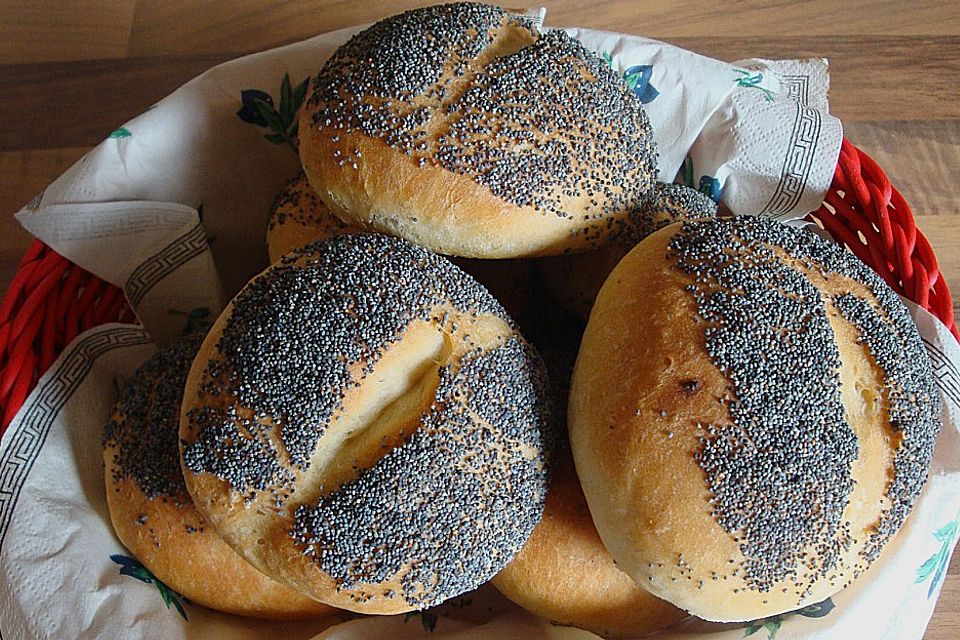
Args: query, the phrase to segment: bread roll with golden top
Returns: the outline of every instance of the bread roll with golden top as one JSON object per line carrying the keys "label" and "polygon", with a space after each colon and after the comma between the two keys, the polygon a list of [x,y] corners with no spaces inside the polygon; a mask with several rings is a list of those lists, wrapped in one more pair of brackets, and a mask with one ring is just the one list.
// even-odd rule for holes
{"label": "bread roll with golden top", "polygon": [[[310,185],[305,175],[302,171],[287,183],[273,202],[267,232],[268,255],[271,263],[277,262],[283,255],[308,244],[342,234],[365,232],[361,226],[344,223],[329,210]],[[531,260],[492,260],[453,258],[455,264],[475,278],[496,297],[514,319],[523,327],[531,325],[536,310],[532,300],[532,287],[533,265]]]}
{"label": "bread roll with golden top", "polygon": [[220,539],[194,506],[186,489],[180,467],[177,441],[182,391],[190,366],[203,338],[199,333],[178,339],[166,349],[157,353],[138,369],[122,389],[112,417],[105,430],[103,457],[104,461],[107,502],[113,526],[122,543],[160,580],[195,603],[233,614],[278,619],[333,617],[339,612],[268,578],[244,560]]}
{"label": "bread roll with golden top", "polygon": [[548,289],[557,299],[563,307],[583,320],[587,320],[597,294],[606,278],[617,264],[638,242],[660,228],[685,219],[716,218],[717,206],[709,197],[691,188],[677,184],[656,183],[651,199],[632,212],[629,224],[617,238],[600,248],[586,253],[554,257],[538,261]]}
{"label": "bread roll with golden top", "polygon": [[506,258],[589,250],[620,232],[629,211],[651,190],[656,173],[656,157],[650,124],[637,98],[601,58],[559,29],[540,34],[531,20],[489,5],[457,3],[413,10],[384,20],[353,37],[329,59],[316,77],[299,121],[300,157],[312,184],[334,212],[344,220],[370,226],[443,254],[480,258]]}
{"label": "bread roll with golden top", "polygon": [[818,603],[853,581],[880,556],[886,542],[900,529],[924,483],[940,423],[940,405],[929,361],[907,309],[881,279],[846,250],[806,231],[764,219],[744,217],[726,221],[697,221],[672,225],[646,238],[619,263],[601,289],[584,336],[572,382],[568,427],[576,465],[596,527],[617,565],[648,591],[702,618],[715,621],[748,621]]}
{"label": "bread roll with golden top", "polygon": [[343,222],[329,210],[310,185],[303,171],[289,181],[276,196],[272,205],[266,234],[269,260],[273,263],[279,260],[283,255],[308,244],[340,234],[364,232],[363,228],[358,225],[350,225]]}
{"label": "bread roll with golden top", "polygon": [[337,236],[289,254],[246,285],[217,320],[196,359],[187,382],[181,424],[181,456],[187,486],[198,507],[228,543],[265,573],[329,604],[364,613],[395,613],[429,607],[479,586],[501,569],[522,545],[541,516],[546,493],[551,417],[542,362],[489,293],[448,261],[404,241],[375,234]]}
{"label": "bread roll with golden top", "polygon": [[543,517],[520,552],[492,581],[502,593],[528,611],[557,623],[586,629],[606,638],[626,638],[647,635],[670,626],[688,617],[687,613],[654,596],[636,584],[632,578],[618,569],[603,545],[592,520],[568,449],[564,448],[552,476]]}

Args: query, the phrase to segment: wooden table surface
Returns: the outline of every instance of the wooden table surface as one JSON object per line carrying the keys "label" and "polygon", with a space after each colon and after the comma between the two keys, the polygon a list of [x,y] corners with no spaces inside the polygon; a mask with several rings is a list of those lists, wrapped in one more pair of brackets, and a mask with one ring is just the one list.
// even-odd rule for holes
{"label": "wooden table surface", "polygon": [[[248,0],[222,3],[176,0],[0,0],[0,259],[0,292],[6,287],[30,239],[11,215],[109,132],[208,67],[239,55],[284,44],[337,28],[370,21],[429,2],[410,0],[381,0],[377,2]],[[831,60],[831,110],[844,122],[846,136],[877,160],[912,205],[921,229],[931,241],[952,290],[960,294],[960,200],[956,170],[960,169],[960,7],[958,0],[872,0],[792,2],[781,0],[679,0],[672,2],[624,0],[546,0],[548,25],[572,25],[632,33],[658,38],[719,59],[823,56]],[[960,639],[960,560],[955,556],[926,635],[927,640]]]}

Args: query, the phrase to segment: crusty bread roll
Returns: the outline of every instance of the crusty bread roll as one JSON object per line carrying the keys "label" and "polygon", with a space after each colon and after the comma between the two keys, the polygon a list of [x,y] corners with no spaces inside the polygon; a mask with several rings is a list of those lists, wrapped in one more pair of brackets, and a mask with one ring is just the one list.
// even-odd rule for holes
{"label": "crusty bread roll", "polygon": [[182,391],[191,363],[204,336],[196,334],[178,340],[142,365],[123,388],[105,433],[103,454],[108,506],[113,527],[123,544],[160,580],[195,603],[234,614],[277,619],[335,616],[337,610],[313,600],[265,576],[244,560],[222,541],[195,508],[186,490],[180,467],[177,441]]}
{"label": "crusty bread roll", "polygon": [[292,253],[251,281],[219,317],[199,352],[187,382],[181,424],[181,452],[186,484],[200,510],[229,544],[265,573],[331,605],[366,613],[394,613],[429,607],[485,583],[514,556],[541,517],[546,492],[551,420],[542,361],[516,330],[503,308],[475,281],[446,260],[402,240],[367,234],[338,236]]}
{"label": "crusty bread roll", "polygon": [[[330,211],[312,188],[304,173],[302,172],[289,181],[274,199],[267,231],[268,254],[271,263],[278,261],[283,255],[308,244],[342,234],[365,232],[364,227],[344,223]],[[522,328],[531,325],[537,310],[533,300],[532,280],[534,267],[531,260],[492,260],[453,258],[455,264],[478,280],[506,309]]]}
{"label": "crusty bread roll", "polygon": [[540,34],[531,20],[485,4],[459,3],[421,8],[376,23],[341,47],[320,70],[299,121],[300,157],[313,186],[340,218],[368,225],[443,254],[480,258],[505,258],[588,250],[620,232],[628,212],[651,189],[657,170],[651,127],[639,101],[603,60],[560,29]]}
{"label": "crusty bread roll", "polygon": [[706,620],[750,621],[821,601],[853,581],[874,561],[905,520],[925,480],[940,422],[939,401],[927,355],[906,308],[881,279],[847,251],[809,232],[764,219],[740,218],[729,221],[697,221],[668,226],[645,239],[618,264],[600,291],[578,354],[570,395],[569,432],[578,473],[598,531],[617,564],[647,590]]}
{"label": "crusty bread roll", "polygon": [[709,197],[686,186],[675,184],[656,183],[653,192],[648,200],[631,212],[629,223],[619,235],[609,243],[593,251],[537,260],[548,289],[566,309],[583,320],[587,320],[597,294],[606,278],[624,255],[644,238],[660,228],[681,220],[716,217],[717,206]]}
{"label": "crusty bread roll", "polygon": [[[519,553],[492,581],[502,593],[527,610],[556,623],[584,628],[607,638],[636,637],[650,634],[688,617],[686,613],[650,594],[617,568],[602,542],[593,523],[577,477],[568,444],[563,440],[558,445],[543,517]],[[562,309],[548,309],[535,328],[542,330],[540,351],[546,364],[559,420],[565,420],[567,396],[580,336],[576,321],[565,317]]]}
{"label": "crusty bread roll", "polygon": [[617,568],[602,542],[593,523],[568,449],[564,448],[553,472],[543,517],[520,552],[492,581],[503,594],[529,611],[557,623],[587,629],[605,638],[624,638],[648,635],[687,618],[688,614],[665,601],[655,597],[635,583],[632,578]]}
{"label": "crusty bread roll", "polygon": [[358,225],[350,225],[343,222],[329,210],[310,185],[303,171],[289,181],[273,200],[266,234],[269,262],[274,263],[285,254],[305,245],[340,234],[362,232],[364,229]]}

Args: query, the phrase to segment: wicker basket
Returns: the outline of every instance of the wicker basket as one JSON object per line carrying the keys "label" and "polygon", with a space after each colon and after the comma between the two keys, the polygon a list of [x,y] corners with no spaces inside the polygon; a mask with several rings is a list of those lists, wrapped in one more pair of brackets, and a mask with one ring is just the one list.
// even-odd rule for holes
{"label": "wicker basket", "polygon": [[[0,305],[0,435],[4,431],[38,380],[61,352],[80,332],[110,321],[131,322],[137,321],[120,289],[105,282],[64,258],[37,240],[26,253]],[[880,274],[895,291],[913,301],[941,319],[959,341],[960,336],[954,323],[952,300],[947,286],[938,269],[936,258],[928,242],[917,229],[910,207],[871,158],[844,138],[832,185],[821,207],[809,216]]]}

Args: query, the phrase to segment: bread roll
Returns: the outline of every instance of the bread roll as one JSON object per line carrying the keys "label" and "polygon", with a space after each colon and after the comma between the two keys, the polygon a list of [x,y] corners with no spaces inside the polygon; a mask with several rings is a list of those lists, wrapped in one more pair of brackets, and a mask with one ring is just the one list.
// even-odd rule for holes
{"label": "bread roll", "polygon": [[[311,243],[346,233],[361,233],[365,231],[361,226],[344,223],[329,210],[310,185],[305,175],[303,171],[287,183],[273,201],[267,232],[268,255],[271,263],[277,262],[283,255]],[[453,258],[454,263],[479,281],[506,309],[522,328],[532,325],[536,310],[532,280],[534,268],[531,260],[492,260]]]}
{"label": "bread roll", "polygon": [[[603,545],[593,523],[575,471],[568,444],[562,441],[558,446],[557,461],[553,468],[543,517],[519,553],[492,581],[502,593],[527,610],[556,623],[587,629],[607,638],[647,635],[688,617],[686,613],[651,595],[616,567]],[[575,319],[565,318],[562,309],[548,309],[535,328],[542,333],[539,347],[551,379],[551,388],[559,420],[565,420],[567,398],[580,335]]]}
{"label": "bread roll", "polygon": [[271,263],[278,261],[283,255],[305,245],[340,234],[362,232],[363,228],[357,225],[350,225],[343,222],[329,210],[310,185],[303,171],[291,179],[278,194],[272,204],[266,235],[269,259]]}
{"label": "bread roll", "polygon": [[199,508],[228,543],[265,573],[331,605],[365,613],[395,613],[429,607],[485,583],[514,556],[541,517],[546,492],[551,421],[542,361],[516,330],[503,308],[475,281],[446,260],[406,242],[376,234],[338,236],[291,253],[249,283],[220,316],[200,350],[187,382],[181,425],[182,462],[187,486]]}
{"label": "bread roll", "polygon": [[658,229],[681,220],[716,217],[717,206],[709,197],[684,185],[657,183],[650,199],[631,213],[630,224],[610,243],[587,253],[558,256],[537,261],[548,289],[557,299],[563,307],[583,320],[587,320],[597,294],[606,278],[617,264],[638,242]]}
{"label": "bread roll", "polygon": [[312,184],[329,207],[345,221],[364,224],[443,254],[480,258],[505,258],[582,251],[601,245],[623,228],[628,212],[651,190],[656,173],[656,157],[650,124],[637,98],[604,61],[560,29],[541,34],[530,20],[489,5],[460,3],[421,8],[383,20],[352,38],[329,59],[316,78],[300,119],[300,158]]}
{"label": "bread roll", "polygon": [[493,584],[506,596],[529,611],[557,623],[586,629],[606,638],[628,638],[648,635],[687,618],[688,614],[639,587],[629,576],[618,569],[603,545],[592,520],[568,449],[564,448],[553,474],[543,517],[520,552],[493,580]]}
{"label": "bread roll", "polygon": [[196,334],[180,339],[156,354],[137,370],[123,388],[105,433],[103,454],[108,506],[113,527],[123,544],[160,580],[195,603],[234,614],[279,619],[334,616],[337,611],[264,576],[222,541],[195,508],[186,490],[180,468],[177,440],[182,391],[191,363],[204,336]]}
{"label": "bread roll", "polygon": [[621,261],[602,287],[585,333],[572,380],[568,429],[578,472],[597,530],[619,567],[650,592],[702,618],[715,621],[750,621],[822,601],[853,581],[880,556],[885,544],[903,523],[923,485],[940,425],[940,404],[929,361],[907,309],[881,279],[847,251],[807,231],[756,218],[674,224],[649,236]]}

